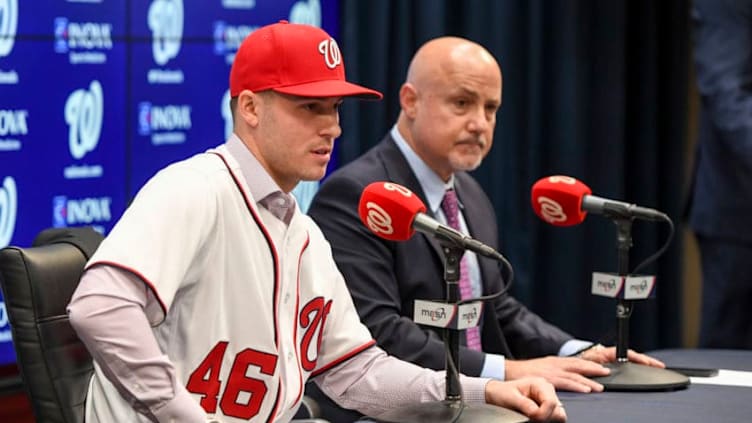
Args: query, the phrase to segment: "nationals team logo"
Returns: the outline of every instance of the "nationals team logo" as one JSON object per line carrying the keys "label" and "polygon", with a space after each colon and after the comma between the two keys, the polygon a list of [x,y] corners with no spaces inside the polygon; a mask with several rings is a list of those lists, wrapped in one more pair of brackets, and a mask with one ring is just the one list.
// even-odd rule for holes
{"label": "nationals team logo", "polygon": [[335,40],[330,38],[319,43],[318,48],[319,53],[323,55],[325,62],[328,68],[333,69],[337,66],[341,64],[341,54],[338,46]]}
{"label": "nationals team logo", "polygon": [[88,89],[78,89],[71,93],[66,102],[64,112],[65,120],[69,127],[69,148],[72,158],[80,159],[89,152],[94,150],[99,142],[103,121],[103,90],[99,81],[93,80],[90,84]]}
{"label": "nationals team logo", "polygon": [[222,97],[220,107],[221,115],[223,119],[224,123],[224,139],[227,140],[232,135],[233,131],[233,120],[230,106],[230,102],[231,96],[228,88],[225,92]]}
{"label": "nationals team logo", "polygon": [[[301,366],[307,371],[314,371],[318,357],[318,352],[320,348],[326,320],[332,305],[332,300],[326,301],[321,297],[316,297],[309,302],[301,309],[299,325],[304,331],[301,341],[300,349],[301,353]],[[312,347],[312,341],[316,336],[316,343]]]}
{"label": "nationals team logo", "polygon": [[12,177],[6,176],[0,189],[0,248],[9,245],[14,231],[16,219],[17,207],[17,193],[15,181]]}
{"label": "nationals team logo", "polygon": [[563,222],[567,220],[567,216],[562,207],[559,203],[552,199],[544,196],[540,196],[537,200],[541,207],[540,213],[544,220],[550,223],[554,223]]}
{"label": "nationals team logo", "polygon": [[375,202],[370,201],[366,203],[367,214],[366,217],[366,223],[370,230],[377,234],[382,234],[389,235],[395,232],[391,215]]}
{"label": "nationals team logo", "polygon": [[[546,196],[540,196],[537,201],[541,207],[540,214],[543,219],[548,222],[554,224],[561,222],[567,221],[568,217],[564,211],[560,203]],[[576,184],[577,180],[571,177],[562,175],[555,175],[547,178],[549,183],[558,184],[572,185]]]}
{"label": "nationals team logo", "polygon": [[17,30],[18,18],[18,5],[17,0],[0,0],[0,58],[9,55],[13,47]]}
{"label": "nationals team logo", "polygon": [[154,0],[151,4],[148,13],[148,25],[152,33],[153,39],[152,46],[153,56],[156,63],[161,66],[166,64],[169,60],[175,58],[180,51],[183,32],[184,21],[183,0]]}
{"label": "nationals team logo", "polygon": [[299,1],[294,4],[290,11],[288,21],[292,23],[303,24],[319,27],[321,26],[321,6],[319,0],[309,0],[307,1]]}
{"label": "nationals team logo", "polygon": [[[384,208],[374,201],[367,201],[365,204],[365,217],[361,213],[361,218],[371,231],[377,234],[388,236],[394,234],[395,230],[392,217]],[[395,183],[387,182],[380,184],[384,191],[390,192],[394,192],[406,198],[412,198],[413,194],[410,190],[403,186]],[[378,192],[378,188],[373,191]]]}

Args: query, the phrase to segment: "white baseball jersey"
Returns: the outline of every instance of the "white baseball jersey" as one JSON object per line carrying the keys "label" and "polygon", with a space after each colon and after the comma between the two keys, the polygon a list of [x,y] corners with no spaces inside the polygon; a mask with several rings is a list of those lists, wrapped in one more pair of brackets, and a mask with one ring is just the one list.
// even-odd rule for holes
{"label": "white baseball jersey", "polygon": [[[332,367],[374,344],[371,334],[360,322],[343,279],[332,258],[330,248],[319,229],[309,217],[296,210],[280,245],[275,245],[235,160],[224,145],[165,168],[147,183],[88,263],[88,267],[102,263],[126,269],[139,277],[153,292],[161,307],[146,313],[162,351],[173,361],[180,380],[209,415],[213,415],[223,422],[270,422],[290,420],[298,408],[306,380]],[[97,366],[90,388],[86,413],[95,413],[103,421],[149,421],[125,401]]]}

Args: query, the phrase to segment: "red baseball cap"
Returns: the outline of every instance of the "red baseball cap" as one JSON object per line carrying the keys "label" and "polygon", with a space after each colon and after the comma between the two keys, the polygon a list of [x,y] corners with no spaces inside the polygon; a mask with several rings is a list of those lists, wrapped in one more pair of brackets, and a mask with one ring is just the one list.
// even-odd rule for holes
{"label": "red baseball cap", "polygon": [[383,96],[380,92],[346,81],[344,66],[339,48],[335,40],[320,28],[302,24],[292,24],[285,21],[259,28],[246,37],[237,51],[230,73],[230,94],[233,98],[246,89],[256,92],[271,90],[286,94],[305,97],[333,97],[356,96],[380,100]]}

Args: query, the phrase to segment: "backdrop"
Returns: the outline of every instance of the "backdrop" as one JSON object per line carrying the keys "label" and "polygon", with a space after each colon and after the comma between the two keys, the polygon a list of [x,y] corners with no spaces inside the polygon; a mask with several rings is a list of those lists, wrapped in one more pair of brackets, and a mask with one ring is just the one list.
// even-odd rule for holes
{"label": "backdrop", "polygon": [[[397,94],[412,54],[425,40],[442,35],[460,35],[484,45],[499,60],[503,74],[503,104],[498,114],[494,148],[475,174],[497,208],[503,253],[510,259],[517,273],[513,293],[547,319],[579,337],[613,343],[615,335],[615,300],[590,295],[591,271],[617,271],[615,225],[603,217],[590,215],[581,225],[565,228],[549,226],[534,216],[530,204],[530,187],[541,177],[552,174],[569,174],[587,183],[596,195],[627,201],[662,210],[674,220],[679,235],[684,201],[689,53],[689,0],[546,1],[542,0],[431,0],[366,2],[358,0],[343,0],[340,42],[350,79],[384,91],[383,102],[348,102],[342,110],[343,136],[338,143],[339,165],[350,161],[378,142],[395,121],[399,108]],[[645,270],[658,276],[657,298],[637,303],[632,319],[630,346],[643,350],[681,344],[681,237],[676,234],[667,253]],[[630,269],[657,250],[668,236],[667,224],[635,222],[630,261]]]}

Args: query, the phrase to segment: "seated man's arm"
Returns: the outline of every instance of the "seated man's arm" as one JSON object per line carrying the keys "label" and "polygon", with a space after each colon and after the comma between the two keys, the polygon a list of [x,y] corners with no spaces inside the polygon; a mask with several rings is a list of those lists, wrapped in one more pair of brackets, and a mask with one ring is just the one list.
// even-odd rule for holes
{"label": "seated man's arm", "polygon": [[[377,417],[385,412],[419,403],[445,400],[445,372],[431,371],[386,355],[379,347],[372,347],[313,379],[325,394],[345,408],[355,409],[373,417]],[[470,404],[479,404],[486,403],[516,410],[537,421],[562,421],[567,418],[552,385],[539,378],[529,378],[511,382],[502,382],[481,378],[474,378],[461,375],[460,379],[463,389],[463,400]]]}
{"label": "seated man's arm", "polygon": [[68,308],[70,322],[107,378],[124,398],[139,412],[156,421],[174,421],[204,423],[207,419],[205,412],[177,379],[174,366],[166,355],[160,350],[144,311],[149,298],[142,281],[130,273],[109,266],[97,266],[85,272]]}

